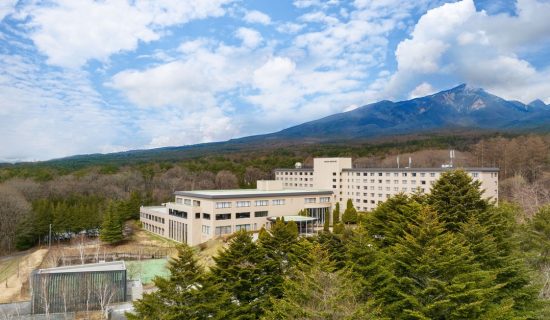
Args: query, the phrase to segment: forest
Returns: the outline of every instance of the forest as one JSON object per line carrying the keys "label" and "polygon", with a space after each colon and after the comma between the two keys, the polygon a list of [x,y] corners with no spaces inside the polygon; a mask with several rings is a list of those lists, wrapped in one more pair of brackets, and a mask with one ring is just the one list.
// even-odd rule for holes
{"label": "forest", "polygon": [[340,156],[353,157],[355,167],[395,167],[397,154],[404,164],[410,156],[414,167],[437,167],[448,161],[449,146],[457,150],[455,166],[490,166],[500,168],[500,198],[518,204],[522,210],[520,222],[530,217],[544,204],[550,202],[550,135],[525,135],[513,137],[496,136],[475,140],[454,137],[445,138],[437,137],[431,140],[392,142],[371,145],[351,144],[324,144],[259,148],[253,152],[239,150],[176,160],[158,160],[154,158],[144,162],[96,162],[73,165],[70,159],[33,164],[8,165],[0,168],[0,254],[11,252],[16,249],[25,249],[42,242],[48,233],[48,225],[52,224],[52,231],[58,235],[82,232],[99,229],[110,202],[121,220],[135,218],[140,205],[160,204],[171,200],[174,190],[187,190],[237,188],[254,188],[256,180],[272,178],[272,169],[280,167],[292,167],[296,161],[310,167],[315,156]]}
{"label": "forest", "polygon": [[430,194],[398,195],[389,199],[372,212],[359,214],[357,224],[322,232],[315,236],[299,238],[295,223],[278,220],[270,230],[261,229],[257,242],[245,231],[238,232],[230,241],[229,246],[214,257],[215,264],[207,270],[198,263],[193,249],[184,245],[179,247],[177,257],[169,262],[169,278],[156,278],[155,283],[158,290],[133,303],[136,310],[128,315],[129,319],[547,319],[550,315],[548,273],[550,253],[550,205],[542,207],[522,225],[516,220],[521,208],[509,203],[496,204],[483,199],[479,186],[463,170],[445,172],[434,185]]}
{"label": "forest", "polygon": [[550,317],[546,302],[550,297],[550,135],[523,135],[519,136],[492,136],[472,141],[459,139],[451,144],[445,139],[395,142],[376,145],[328,144],[260,148],[254,152],[239,150],[179,159],[150,159],[146,161],[66,162],[10,165],[0,166],[0,255],[46,243],[51,224],[54,241],[61,241],[79,233],[95,236],[102,230],[101,240],[110,244],[121,240],[124,221],[138,218],[139,206],[171,201],[174,190],[240,188],[255,188],[255,180],[271,178],[273,168],[292,167],[296,161],[310,167],[315,156],[352,156],[355,167],[395,167],[398,154],[404,165],[411,157],[413,167],[437,167],[447,162],[450,147],[456,150],[455,167],[499,167],[499,205],[480,200],[477,186],[464,177],[451,176],[429,195],[399,196],[390,199],[373,212],[365,213],[333,212],[333,218],[342,222],[326,227],[318,236],[299,239],[291,223],[279,222],[275,228],[261,232],[258,241],[252,242],[250,233],[235,234],[228,247],[215,258],[215,265],[206,271],[193,258],[196,248],[180,247],[179,258],[170,263],[172,276],[168,279],[157,279],[158,294],[147,296],[137,304],[135,318],[156,319],[155,312],[165,318],[180,318],[175,314],[186,314],[185,318],[284,319],[286,314],[298,319],[465,319],[542,319]]}

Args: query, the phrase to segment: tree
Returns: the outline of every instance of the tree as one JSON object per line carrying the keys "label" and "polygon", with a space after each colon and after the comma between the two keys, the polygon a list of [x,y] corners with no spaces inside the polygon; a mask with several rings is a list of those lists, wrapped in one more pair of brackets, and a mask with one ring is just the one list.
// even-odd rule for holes
{"label": "tree", "polygon": [[236,176],[231,172],[227,170],[220,170],[216,175],[215,179],[216,187],[219,189],[226,189],[237,188],[238,186],[238,180]]}
{"label": "tree", "polygon": [[[383,315],[389,318],[398,319],[485,319],[487,313],[498,306],[492,305],[492,297],[498,288],[494,285],[495,274],[481,269],[468,245],[459,235],[446,231],[443,225],[438,219],[437,214],[426,207],[409,225],[403,237],[398,238],[394,246],[387,249],[384,254],[385,268],[379,272],[384,285],[374,293],[377,303],[381,304]],[[502,319],[509,317],[502,307]]]}
{"label": "tree", "polygon": [[340,209],[339,202],[336,202],[335,207],[333,211],[333,220],[332,222],[333,226],[337,226],[335,225],[340,222]]}
{"label": "tree", "polygon": [[264,271],[265,254],[264,249],[253,242],[251,236],[244,231],[240,231],[235,234],[228,247],[214,258],[215,264],[211,270],[214,281],[221,284],[220,290],[229,295],[233,303],[227,318],[234,319],[257,319],[263,315],[264,309],[270,305],[269,298],[270,286],[274,281],[271,272]]}
{"label": "tree", "polygon": [[407,230],[407,226],[415,219],[422,209],[422,205],[413,200],[408,196],[404,194],[399,194],[391,198],[381,204],[365,218],[365,227],[375,243],[381,248],[394,245],[398,238],[402,237]]}
{"label": "tree", "polygon": [[439,215],[439,219],[443,222],[448,230],[456,231],[460,228],[460,224],[466,222],[470,216],[474,216],[487,209],[489,205],[488,201],[482,198],[483,190],[480,189],[481,183],[473,180],[468,173],[463,170],[455,170],[442,173],[440,178],[436,181],[427,197],[427,202],[436,210]]}
{"label": "tree", "polygon": [[346,208],[342,217],[342,219],[343,223],[348,224],[353,224],[357,223],[357,212],[353,205],[352,199],[348,199],[346,204]]}
{"label": "tree", "polygon": [[308,256],[307,263],[302,263],[295,268],[293,274],[284,282],[284,293],[282,299],[273,299],[273,309],[267,312],[263,319],[335,319],[364,319],[366,314],[365,307],[358,299],[358,286],[347,270],[336,271],[330,261],[328,253],[319,246],[315,246]]}
{"label": "tree", "polygon": [[339,222],[340,223],[335,224],[333,228],[333,232],[334,234],[338,234],[340,235],[344,234],[345,230],[345,225],[343,223]]}
{"label": "tree", "polygon": [[116,205],[112,200],[108,205],[105,213],[104,214],[104,219],[101,227],[100,236],[101,240],[110,244],[114,244],[120,242],[123,238],[123,225],[117,211]]}
{"label": "tree", "polygon": [[230,305],[229,297],[220,288],[220,284],[215,284],[205,271],[203,267],[198,264],[192,249],[186,245],[182,245],[177,248],[178,252],[177,257],[170,261],[168,268],[171,275],[167,278],[156,277],[154,281],[157,291],[144,294],[143,298],[134,302],[134,313],[127,315],[128,319],[225,319]]}
{"label": "tree", "polygon": [[0,234],[2,235],[0,238],[0,253],[4,251],[10,252],[14,247],[14,243],[16,236],[16,226],[27,217],[31,211],[31,207],[22,194],[16,189],[6,186],[0,186]]}

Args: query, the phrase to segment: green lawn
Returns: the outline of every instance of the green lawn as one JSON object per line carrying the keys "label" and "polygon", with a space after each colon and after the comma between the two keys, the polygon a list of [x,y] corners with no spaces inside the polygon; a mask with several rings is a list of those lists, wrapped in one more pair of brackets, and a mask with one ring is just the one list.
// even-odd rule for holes
{"label": "green lawn", "polygon": [[124,261],[127,267],[128,273],[128,277],[131,279],[140,279],[143,284],[151,283],[153,278],[157,276],[165,277],[169,275],[169,272],[167,268],[167,259],[149,259],[151,260],[133,261]]}

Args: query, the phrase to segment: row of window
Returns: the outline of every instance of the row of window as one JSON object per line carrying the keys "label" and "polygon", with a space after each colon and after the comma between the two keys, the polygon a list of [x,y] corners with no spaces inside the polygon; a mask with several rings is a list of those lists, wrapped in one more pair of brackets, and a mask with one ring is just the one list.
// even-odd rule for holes
{"label": "row of window", "polygon": [[179,204],[183,204],[191,206],[200,206],[201,204],[202,203],[198,200],[185,199],[180,197],[176,197],[176,203]]}
{"label": "row of window", "polygon": [[164,228],[158,227],[147,223],[143,223],[143,226],[145,230],[152,232],[157,234],[164,235]]}
{"label": "row of window", "polygon": [[[425,172],[418,173],[416,172],[396,172],[390,173],[392,172],[386,172],[385,174],[381,172],[349,172],[345,174],[349,175],[348,176],[352,175],[359,176],[363,175],[364,176],[378,176],[380,177],[385,175],[387,177],[391,176],[393,174],[394,177],[402,176],[405,177],[409,175],[410,173],[410,176],[415,177],[419,175],[421,177],[425,177],[427,173]],[[429,175],[431,177],[435,177],[437,173],[433,172],[430,172]]]}
{"label": "row of window", "polygon": [[[232,202],[216,202],[215,206],[217,209],[230,208],[232,207]],[[251,207],[252,203],[252,201],[236,201],[236,207]],[[268,206],[269,204],[269,200],[255,200],[254,203],[255,206]],[[285,199],[274,199],[276,200],[272,200],[272,205],[284,205],[285,203]]]}
{"label": "row of window", "polygon": [[284,183],[284,186],[293,187],[313,187],[313,184],[307,184],[303,183],[305,184],[299,183],[301,184],[295,183]]}
{"label": "row of window", "polygon": [[310,179],[308,180],[308,178],[289,178],[276,177],[276,180],[285,181],[309,181],[313,181],[313,178],[309,178]]}
{"label": "row of window", "polygon": [[[400,180],[391,180],[387,179],[389,180],[385,180],[385,184],[389,184],[393,183],[394,184],[399,184]],[[348,179],[348,184],[349,182],[354,183],[361,183],[360,179],[352,179]],[[372,179],[371,178],[370,183],[384,183],[384,181],[380,179],[378,180]],[[420,184],[425,185],[427,184],[427,180],[420,180]],[[416,185],[417,181],[418,180],[410,180],[410,184]],[[407,184],[409,180],[401,180],[402,185],[403,184]],[[368,179],[363,179],[363,183],[369,183]],[[434,183],[434,181],[430,181],[430,185]]]}
{"label": "row of window", "polygon": [[[232,219],[232,213],[224,213],[222,214],[216,214],[215,216],[215,220],[228,220]],[[238,212],[235,214],[235,218],[238,219],[250,218],[251,216],[251,212]],[[258,211],[254,212],[254,218],[263,217],[267,217],[268,215],[268,211]],[[209,213],[207,217],[202,216],[204,217],[203,218],[208,220],[211,218],[210,217]],[[208,214],[203,214],[203,215],[207,215]]]}
{"label": "row of window", "polygon": [[157,222],[164,224],[165,219],[154,215],[153,215],[145,213],[140,213],[140,217],[146,219]]}
{"label": "row of window", "polygon": [[276,175],[313,175],[313,172],[295,171],[285,172],[287,171],[283,172],[277,171],[279,172],[275,172]]}
{"label": "row of window", "polygon": [[[226,226],[219,226],[215,227],[215,235],[218,236],[224,235],[233,233],[232,232],[232,226],[228,225]],[[243,230],[246,231],[252,231],[251,224],[241,224],[235,226],[235,232]],[[202,233],[208,235],[212,234],[211,233],[211,227],[203,224],[202,229]]]}

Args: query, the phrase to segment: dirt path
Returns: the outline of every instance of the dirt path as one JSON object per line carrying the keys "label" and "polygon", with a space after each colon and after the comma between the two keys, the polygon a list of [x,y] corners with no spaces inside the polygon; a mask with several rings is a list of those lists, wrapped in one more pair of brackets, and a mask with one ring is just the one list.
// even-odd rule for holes
{"label": "dirt path", "polygon": [[17,254],[16,255],[3,258],[0,267],[0,276],[5,280],[0,283],[0,303],[5,303],[23,300],[28,297],[29,293],[27,292],[21,292],[21,288],[29,279],[30,273],[40,265],[48,252],[48,249],[38,249],[35,251],[25,255]]}

